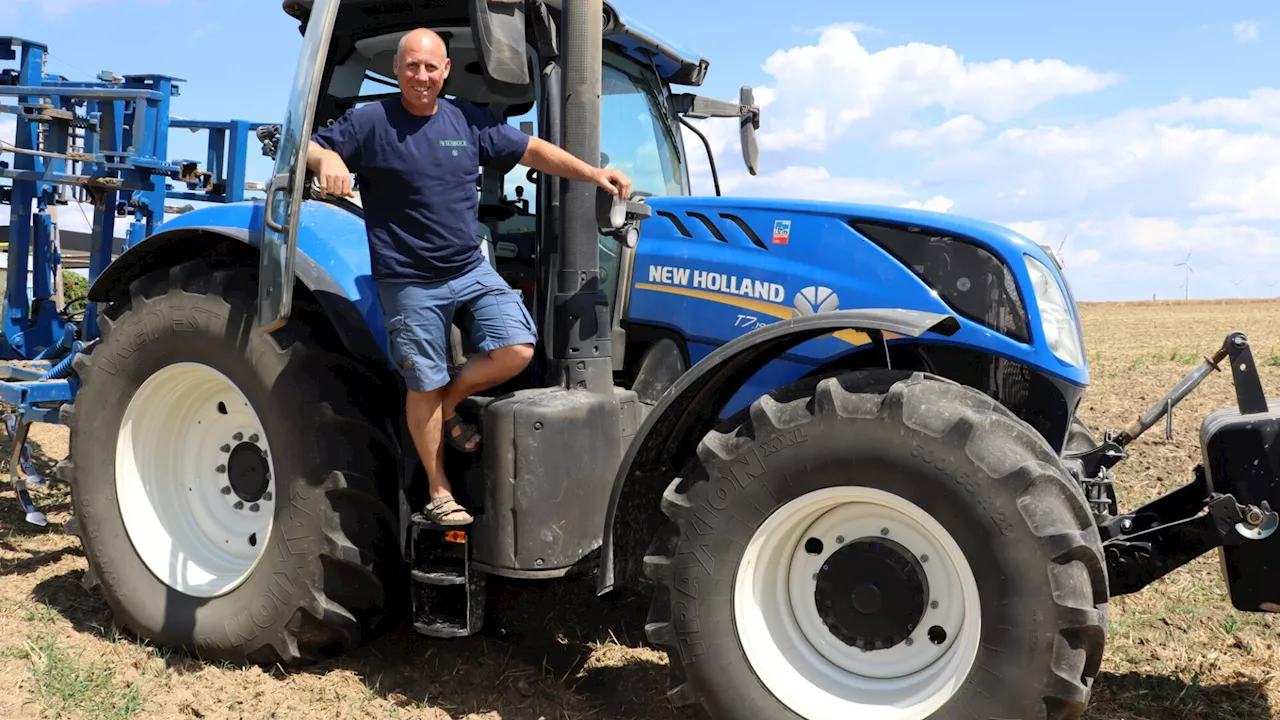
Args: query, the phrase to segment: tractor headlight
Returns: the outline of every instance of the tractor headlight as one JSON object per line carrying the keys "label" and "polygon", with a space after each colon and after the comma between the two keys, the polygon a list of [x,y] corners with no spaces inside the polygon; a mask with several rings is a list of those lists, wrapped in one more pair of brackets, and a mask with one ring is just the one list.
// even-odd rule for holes
{"label": "tractor headlight", "polygon": [[1050,271],[1043,263],[1029,256],[1024,256],[1039,309],[1043,328],[1047,344],[1054,355],[1066,362],[1076,366],[1082,366],[1084,361],[1079,340],[1077,328],[1062,290]]}

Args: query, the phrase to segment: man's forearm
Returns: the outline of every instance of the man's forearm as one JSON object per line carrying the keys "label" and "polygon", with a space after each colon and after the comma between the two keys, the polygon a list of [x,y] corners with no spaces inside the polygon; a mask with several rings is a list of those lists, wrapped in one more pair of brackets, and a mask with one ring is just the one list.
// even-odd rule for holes
{"label": "man's forearm", "polygon": [[580,159],[555,145],[531,136],[530,141],[520,163],[521,164],[545,173],[574,180],[585,181],[594,181],[597,168],[584,162]]}
{"label": "man's forearm", "polygon": [[307,140],[306,165],[308,169],[313,172],[319,172],[322,162],[326,155],[337,155],[333,151],[327,150],[313,140]]}

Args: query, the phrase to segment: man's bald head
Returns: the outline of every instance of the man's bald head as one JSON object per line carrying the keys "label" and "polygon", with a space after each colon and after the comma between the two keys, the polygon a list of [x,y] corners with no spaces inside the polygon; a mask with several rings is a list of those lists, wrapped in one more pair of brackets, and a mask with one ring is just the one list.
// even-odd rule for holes
{"label": "man's bald head", "polygon": [[397,57],[403,57],[407,48],[421,49],[428,51],[438,51],[442,57],[447,58],[447,47],[442,37],[433,30],[426,28],[417,28],[403,35],[398,43],[397,52]]}
{"label": "man's bald head", "polygon": [[442,38],[432,30],[420,27],[407,33],[400,39],[394,61],[394,70],[401,90],[402,102],[409,111],[421,115],[434,114],[437,98],[449,74],[451,63],[447,55],[447,48]]}

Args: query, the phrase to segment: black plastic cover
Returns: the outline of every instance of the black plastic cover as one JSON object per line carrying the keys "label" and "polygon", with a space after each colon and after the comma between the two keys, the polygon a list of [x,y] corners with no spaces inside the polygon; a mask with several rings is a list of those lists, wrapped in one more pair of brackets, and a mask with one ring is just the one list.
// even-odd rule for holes
{"label": "black plastic cover", "polygon": [[528,59],[526,51],[526,24],[524,10],[519,0],[471,0],[471,24],[483,71],[488,80],[499,88],[519,90],[530,83]]}
{"label": "black plastic cover", "polygon": [[634,392],[618,389],[612,394],[556,389],[532,389],[495,399],[484,407],[483,486],[470,488],[473,495],[482,499],[483,513],[475,518],[471,531],[474,563],[487,572],[514,577],[556,576],[567,573],[600,547],[613,482],[624,451],[639,427],[639,402]]}
{"label": "black plastic cover", "polygon": [[[1280,509],[1280,401],[1271,401],[1269,412],[1242,416],[1238,409],[1223,409],[1210,414],[1203,422],[1201,432],[1202,452],[1209,492],[1233,495],[1239,504],[1260,506],[1265,500],[1273,511]],[[1226,546],[1221,549],[1222,568],[1233,604],[1238,610],[1280,612],[1280,532],[1265,539]]]}
{"label": "black plastic cover", "polygon": [[1021,342],[1031,342],[1025,306],[1012,272],[999,256],[970,239],[947,234],[935,229],[919,226],[898,226],[880,222],[854,220],[849,223],[858,233],[869,239],[899,261],[935,290],[944,301],[959,314]]}

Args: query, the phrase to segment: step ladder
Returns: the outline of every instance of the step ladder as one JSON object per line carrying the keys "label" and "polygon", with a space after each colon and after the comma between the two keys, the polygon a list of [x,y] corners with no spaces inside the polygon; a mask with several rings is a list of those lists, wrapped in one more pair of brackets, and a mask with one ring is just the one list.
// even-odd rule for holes
{"label": "step ladder", "polygon": [[477,634],[482,627],[487,596],[486,575],[471,568],[470,526],[443,526],[435,523],[418,512],[412,516],[410,547],[412,608],[413,625],[416,631],[427,636],[441,638],[459,638]]}

